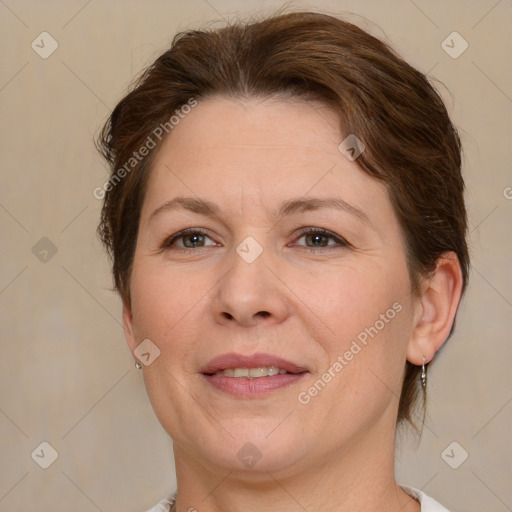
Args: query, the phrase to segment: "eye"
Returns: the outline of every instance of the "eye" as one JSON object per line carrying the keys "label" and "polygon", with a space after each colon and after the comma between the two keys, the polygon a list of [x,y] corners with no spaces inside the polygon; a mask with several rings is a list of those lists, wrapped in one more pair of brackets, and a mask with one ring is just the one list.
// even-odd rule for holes
{"label": "eye", "polygon": [[[210,246],[218,245],[210,238],[206,232],[200,229],[192,228],[188,228],[177,233],[166,239],[162,244],[161,248],[165,250],[177,250],[181,252],[186,252]],[[310,249],[332,248],[339,247],[348,247],[350,244],[342,238],[322,228],[305,228],[299,231],[299,236],[295,242],[304,238],[306,243],[305,248]],[[208,238],[212,243],[205,243]],[[302,246],[302,244],[297,245]]]}
{"label": "eye", "polygon": [[206,244],[205,242],[206,238],[211,240],[206,232],[202,230],[193,228],[189,228],[181,231],[173,235],[165,240],[162,245],[162,249],[170,249],[173,245],[178,250],[186,252],[193,249],[202,248],[207,246],[216,245],[216,243]]}
{"label": "eye", "polygon": [[[332,248],[338,246],[348,247],[350,244],[342,238],[322,228],[305,228],[299,232],[300,237],[295,240],[297,241],[304,238],[306,242],[306,248],[312,249],[325,248]],[[334,241],[334,243],[329,243],[330,241]]]}

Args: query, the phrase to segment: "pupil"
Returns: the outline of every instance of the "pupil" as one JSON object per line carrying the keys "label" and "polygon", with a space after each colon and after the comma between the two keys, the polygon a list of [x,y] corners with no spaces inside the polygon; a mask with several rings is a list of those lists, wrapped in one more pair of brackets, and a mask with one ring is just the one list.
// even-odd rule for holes
{"label": "pupil", "polygon": [[192,242],[190,243],[186,243],[184,244],[188,247],[192,246],[193,247],[195,243],[199,242],[202,236],[203,235],[195,234],[194,235],[190,235],[184,239],[186,241],[188,240]]}
{"label": "pupil", "polygon": [[[313,243],[315,243],[321,241],[322,238],[324,238],[323,235],[319,234],[313,234],[315,235],[310,235],[310,236],[313,241]],[[325,246],[325,239],[323,244],[320,242],[320,246]]]}

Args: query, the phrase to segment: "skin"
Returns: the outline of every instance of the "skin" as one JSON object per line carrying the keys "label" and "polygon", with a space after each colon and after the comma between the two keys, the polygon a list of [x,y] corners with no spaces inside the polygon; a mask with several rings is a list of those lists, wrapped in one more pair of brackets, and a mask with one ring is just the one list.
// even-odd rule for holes
{"label": "skin", "polygon": [[[173,440],[178,486],[177,511],[193,508],[201,512],[241,510],[319,511],[419,511],[421,506],[397,485],[394,475],[394,445],[398,404],[406,359],[417,365],[430,361],[448,336],[460,298],[462,280],[458,259],[450,252],[440,259],[434,276],[422,281],[420,297],[412,294],[407,268],[403,235],[385,188],[337,150],[345,136],[337,114],[319,103],[279,98],[261,100],[215,97],[200,102],[171,132],[156,156],[143,205],[131,279],[131,300],[122,308],[126,337],[132,352],[147,337],[160,349],[160,355],[143,370],[146,389],[158,419]],[[213,389],[199,372],[213,357],[230,352],[245,353],[266,352],[301,364],[310,371],[301,381],[261,398],[240,399]],[[349,348],[360,332],[374,324],[397,302],[402,308],[307,405],[298,402],[298,394],[312,386]],[[350,212],[329,208],[298,212],[278,219],[274,214],[287,199],[338,197],[366,214],[367,222]],[[152,216],[154,210],[175,197],[189,197],[214,202],[220,212],[212,217],[181,209],[164,209]],[[250,235],[264,250],[256,260],[248,264],[235,250]],[[236,454],[248,441],[256,446],[262,457],[253,467],[245,467]],[[207,235],[188,235],[163,248],[165,240],[187,227],[204,230]],[[297,233],[303,228],[324,228],[349,245],[340,244],[336,238]]]}

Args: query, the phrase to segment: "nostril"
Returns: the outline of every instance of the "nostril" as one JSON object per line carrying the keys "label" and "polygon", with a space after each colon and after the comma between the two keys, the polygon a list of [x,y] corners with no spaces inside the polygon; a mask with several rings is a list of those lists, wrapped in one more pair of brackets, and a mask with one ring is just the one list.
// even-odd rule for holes
{"label": "nostril", "polygon": [[[267,311],[260,311],[254,316],[260,316],[264,318],[271,316],[271,313]],[[224,317],[230,320],[234,319],[234,316],[231,314],[227,312],[224,312],[222,313]]]}

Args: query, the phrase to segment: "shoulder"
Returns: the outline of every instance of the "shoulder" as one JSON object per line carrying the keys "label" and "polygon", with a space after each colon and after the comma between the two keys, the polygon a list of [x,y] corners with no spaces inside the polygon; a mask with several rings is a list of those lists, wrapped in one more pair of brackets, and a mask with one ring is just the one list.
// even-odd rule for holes
{"label": "shoulder", "polygon": [[174,503],[176,495],[176,492],[174,492],[169,495],[161,500],[155,505],[150,509],[145,512],[169,512],[171,509],[171,507]]}
{"label": "shoulder", "polygon": [[421,512],[450,512],[435,500],[421,491],[417,489],[406,486],[401,485],[401,488],[410,495],[415,498],[420,502],[421,506]]}

